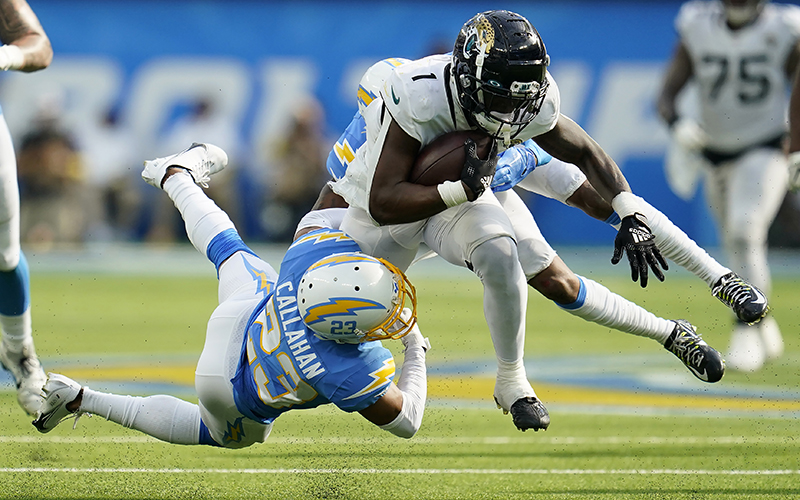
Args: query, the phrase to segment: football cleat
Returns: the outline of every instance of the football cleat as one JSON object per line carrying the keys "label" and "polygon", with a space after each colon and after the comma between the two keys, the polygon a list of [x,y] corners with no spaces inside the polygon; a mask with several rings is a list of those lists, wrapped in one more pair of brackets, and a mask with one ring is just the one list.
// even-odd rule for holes
{"label": "football cleat", "polygon": [[42,389],[46,381],[45,374],[35,352],[33,340],[25,341],[20,352],[11,351],[5,342],[0,343],[0,362],[4,368],[12,374],[17,388],[17,398],[20,405],[28,414],[35,415],[43,399]]}
{"label": "football cleat", "polygon": [[224,150],[214,145],[205,143],[193,143],[190,147],[183,151],[171,156],[145,161],[141,177],[149,184],[161,189],[168,167],[177,167],[187,170],[195,182],[206,189],[211,176],[227,167],[228,158]]}
{"label": "football cleat", "polygon": [[83,388],[75,381],[59,374],[49,373],[44,389],[44,401],[42,402],[33,424],[39,432],[46,433],[53,429],[60,423],[66,419],[75,416],[74,429],[77,424],[78,418],[86,412],[67,410],[67,404],[74,401],[82,394]]}
{"label": "football cleat", "polygon": [[746,323],[751,324],[758,322],[769,312],[769,306],[766,297],[759,289],[744,280],[736,274],[732,272],[721,277],[712,287],[712,294],[722,302],[732,309],[740,320]]}
{"label": "football cleat", "polygon": [[[533,429],[535,431],[547,429],[550,423],[550,419],[549,414],[543,403],[535,397],[525,397],[518,400],[511,405],[510,411],[514,425],[520,430],[524,432],[529,429]],[[499,409],[501,407],[498,402]],[[507,413],[504,409],[504,413]]]}
{"label": "football cleat", "polygon": [[711,383],[719,381],[723,376],[725,369],[725,363],[720,354],[706,343],[696,332],[695,327],[685,320],[674,320],[676,326],[664,345],[665,348],[681,360],[698,379]]}

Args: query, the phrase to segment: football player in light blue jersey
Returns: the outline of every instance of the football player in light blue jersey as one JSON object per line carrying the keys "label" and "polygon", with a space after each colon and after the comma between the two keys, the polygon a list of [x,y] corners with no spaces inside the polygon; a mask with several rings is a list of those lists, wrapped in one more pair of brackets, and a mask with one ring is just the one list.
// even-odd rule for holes
{"label": "football player in light blue jersey", "polygon": [[[66,418],[87,413],[101,415],[107,419],[171,443],[241,448],[267,440],[275,419],[286,411],[311,408],[330,403],[347,412],[357,412],[379,427],[401,437],[411,438],[421,425],[426,397],[425,353],[429,346],[416,325],[416,299],[414,289],[402,272],[389,263],[362,253],[356,242],[337,229],[308,227],[287,250],[278,273],[243,243],[229,218],[201,189],[228,161],[223,150],[210,144],[195,144],[179,154],[146,162],[142,175],[145,181],[166,191],[182,215],[190,242],[216,266],[219,280],[219,304],[208,323],[205,345],[197,365],[195,385],[199,402],[195,405],[168,395],[137,397],[96,392],[64,376],[50,373],[44,388],[44,398],[33,424],[41,432],[49,432]],[[400,339],[405,347],[402,372],[395,385],[395,362],[390,351],[381,345],[380,339]]]}
{"label": "football player in light blue jersey", "polygon": [[[32,330],[30,298],[29,267],[20,246],[20,203],[15,154],[11,136],[0,108],[0,328],[2,335],[0,346],[0,364],[12,374],[16,384],[18,402],[27,413],[34,415],[42,401],[41,390],[46,378],[35,351]],[[41,70],[49,66],[53,56],[51,44],[39,20],[25,0],[0,0],[0,40],[4,45],[0,46],[0,70],[30,72]]]}

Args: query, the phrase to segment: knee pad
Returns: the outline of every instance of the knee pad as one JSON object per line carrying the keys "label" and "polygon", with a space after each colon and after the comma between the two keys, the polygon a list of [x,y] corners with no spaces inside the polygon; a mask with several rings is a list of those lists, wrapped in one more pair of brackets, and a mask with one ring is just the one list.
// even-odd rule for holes
{"label": "knee pad", "polygon": [[486,241],[480,244],[475,248],[470,257],[470,269],[474,272],[483,280],[488,279],[493,281],[509,279],[518,269],[521,273],[516,244],[512,237],[504,236],[500,236]]}

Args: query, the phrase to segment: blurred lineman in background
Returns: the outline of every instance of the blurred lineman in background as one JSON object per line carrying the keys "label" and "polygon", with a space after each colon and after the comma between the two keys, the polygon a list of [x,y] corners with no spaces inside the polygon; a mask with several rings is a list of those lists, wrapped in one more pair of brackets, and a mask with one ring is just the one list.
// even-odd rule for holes
{"label": "blurred lineman in background", "polygon": [[795,73],[791,92],[789,116],[790,124],[789,151],[789,186],[792,191],[797,192],[800,188],[800,65]]}
{"label": "blurred lineman in background", "polygon": [[[0,109],[0,327],[2,331],[2,341],[0,345],[0,362],[14,377],[17,387],[17,398],[23,409],[33,416],[38,409],[42,398],[41,391],[46,379],[44,372],[36,355],[32,335],[29,274],[28,265],[20,247],[20,206],[16,164],[14,148],[7,125]],[[30,72],[46,68],[51,62],[53,55],[50,42],[34,12],[24,0],[0,0],[0,40],[4,45],[0,46],[0,69]]]}
{"label": "blurred lineman in background", "polygon": [[[787,160],[782,148],[786,134],[786,91],[800,59],[800,8],[754,0],[727,0],[723,1],[693,1],[683,5],[675,22],[680,39],[667,71],[658,102],[659,113],[669,126],[675,143],[701,157],[705,176],[706,195],[716,219],[731,268],[768,295],[772,285],[767,258],[767,234],[786,193],[788,177]],[[756,325],[738,321],[733,331],[726,359],[730,368],[743,371],[757,371],[767,361],[783,354],[783,340],[776,321],[770,315]],[[698,84],[700,104],[698,120],[677,114],[676,98],[692,78]]]}
{"label": "blurred lineman in background", "polygon": [[[239,448],[266,441],[275,419],[285,412],[333,403],[345,412],[357,412],[382,429],[404,438],[411,438],[421,426],[427,392],[425,357],[429,344],[416,325],[416,300],[414,288],[400,270],[388,263],[362,253],[355,241],[340,231],[319,227],[296,240],[284,255],[279,274],[244,244],[229,217],[196,184],[207,186],[211,176],[227,166],[227,154],[217,146],[196,143],[179,154],[146,162],[141,177],[153,186],[162,188],[180,211],[191,243],[217,267],[219,304],[209,320],[204,348],[197,365],[195,383],[199,404],[193,404],[168,395],[137,397],[104,393],[89,389],[62,375],[50,374],[44,389],[45,397],[33,425],[41,432],[48,432],[69,416],[91,413],[171,443]],[[390,351],[381,345],[380,339],[400,339],[405,347],[402,374],[394,385],[395,361]]]}

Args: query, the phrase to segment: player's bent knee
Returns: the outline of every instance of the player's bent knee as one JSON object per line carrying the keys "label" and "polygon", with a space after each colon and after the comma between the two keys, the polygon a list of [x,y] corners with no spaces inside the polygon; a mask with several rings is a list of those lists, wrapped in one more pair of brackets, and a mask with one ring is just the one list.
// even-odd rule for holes
{"label": "player's bent knee", "polygon": [[499,236],[480,243],[473,251],[470,260],[473,269],[477,274],[483,278],[489,278],[496,275],[500,279],[506,279],[506,276],[511,274],[516,271],[519,265],[519,261],[515,242],[511,237],[505,236]]}
{"label": "player's bent knee", "polygon": [[580,280],[559,258],[543,271],[532,278],[528,281],[529,285],[535,289],[545,297],[559,304],[568,304],[572,303],[577,299],[580,289]]}

